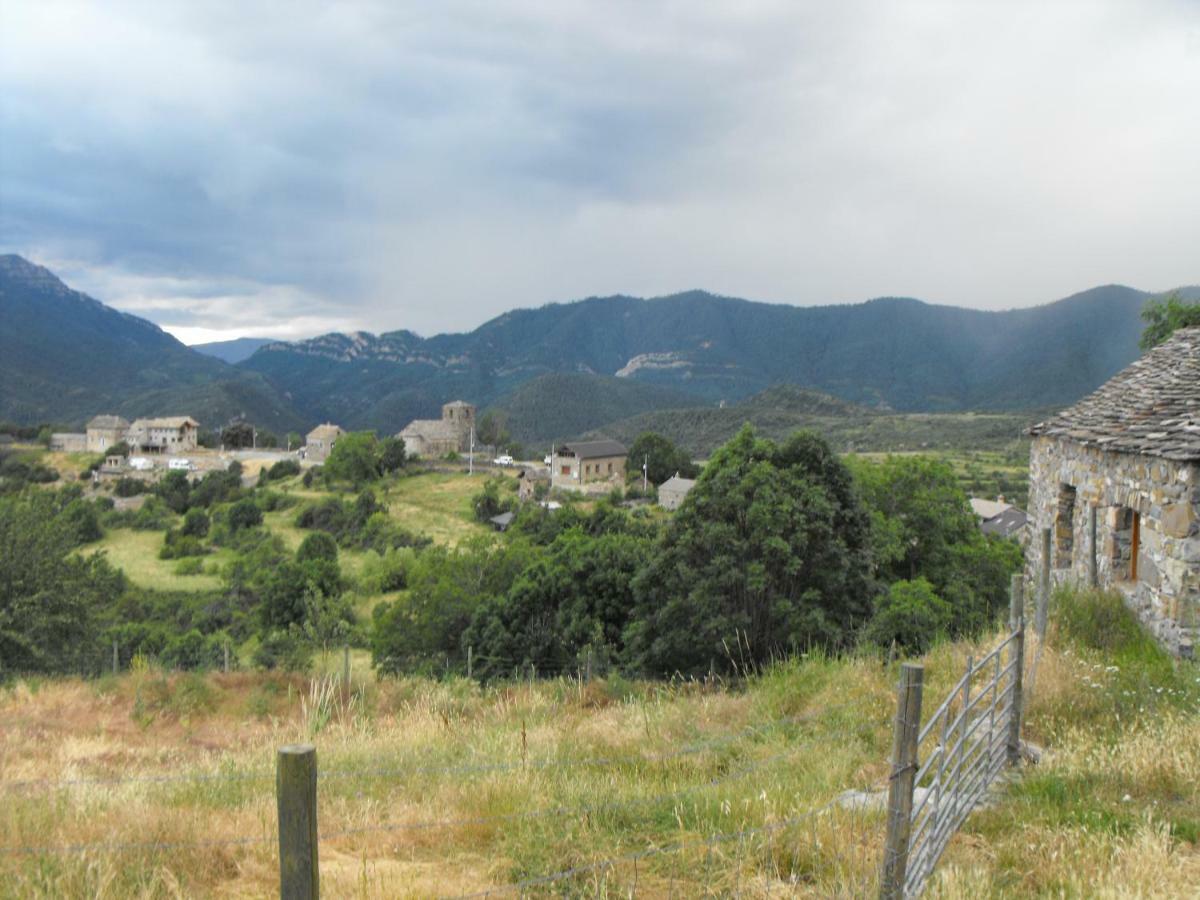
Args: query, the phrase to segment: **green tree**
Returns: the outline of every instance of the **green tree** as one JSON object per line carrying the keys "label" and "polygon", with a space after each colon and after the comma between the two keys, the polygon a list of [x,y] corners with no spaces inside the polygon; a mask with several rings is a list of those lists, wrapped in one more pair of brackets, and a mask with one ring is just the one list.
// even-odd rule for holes
{"label": "green tree", "polygon": [[1184,301],[1178,292],[1174,292],[1160,300],[1150,300],[1143,309],[1141,315],[1143,320],[1147,323],[1139,342],[1139,347],[1144,351],[1151,349],[1164,341],[1176,330],[1180,328],[1200,326],[1200,303]]}
{"label": "green tree", "polygon": [[179,470],[168,471],[155,487],[155,493],[160,496],[171,510],[179,514],[185,513],[190,505],[191,486],[188,480],[187,473]]}
{"label": "green tree", "polygon": [[221,443],[228,449],[242,449],[254,446],[255,429],[250,423],[243,421],[236,421],[225,427],[221,432]]}
{"label": "green tree", "polygon": [[0,674],[24,671],[77,672],[96,663],[100,656],[94,639],[97,614],[114,603],[125,589],[124,577],[110,566],[102,553],[82,556],[74,552],[80,541],[73,527],[59,517],[63,508],[76,500],[69,494],[58,495],[47,491],[28,491],[21,495],[0,497]]}
{"label": "green tree", "polygon": [[338,558],[338,550],[337,545],[332,536],[322,531],[317,531],[306,536],[297,550],[297,561],[302,563],[311,560],[323,560],[329,562],[336,562]]}
{"label": "green tree", "polygon": [[928,580],[919,578],[914,581],[901,580],[893,583],[879,603],[875,614],[866,631],[866,638],[882,648],[889,647],[893,641],[906,652],[917,654],[924,653],[938,636],[944,636],[949,630],[953,616],[950,604],[938,596]]}
{"label": "green tree", "polygon": [[637,611],[626,637],[631,662],[643,671],[701,673],[712,663],[731,665],[728,655],[736,644],[746,661],[765,662],[775,653],[811,645],[843,647],[871,614],[876,587],[871,575],[870,519],[858,500],[851,475],[821,438],[801,431],[782,445],[758,438],[748,425],[711,457],[686,504],[671,520],[649,563],[636,579]]}
{"label": "green tree", "polygon": [[192,508],[185,515],[181,529],[182,535],[198,538],[207,537],[211,523],[210,518],[203,508]]}
{"label": "green tree", "polygon": [[389,437],[380,442],[379,467],[384,474],[394,472],[404,467],[407,461],[407,455],[404,439],[397,437]]}
{"label": "green tree", "polygon": [[228,510],[227,519],[231,531],[235,532],[255,527],[262,524],[263,518],[262,511],[251,497],[247,497],[233,504]]}
{"label": "green tree", "polygon": [[335,444],[323,467],[326,477],[338,481],[348,482],[358,488],[378,478],[381,473],[381,453],[379,441],[373,432],[362,431],[348,433],[342,436]]}
{"label": "green tree", "polygon": [[654,432],[644,432],[634,442],[629,450],[627,475],[631,479],[641,480],[643,462],[647,468],[647,479],[651,485],[659,485],[677,473],[684,478],[694,478],[699,470],[688,454],[679,448],[668,438]]}

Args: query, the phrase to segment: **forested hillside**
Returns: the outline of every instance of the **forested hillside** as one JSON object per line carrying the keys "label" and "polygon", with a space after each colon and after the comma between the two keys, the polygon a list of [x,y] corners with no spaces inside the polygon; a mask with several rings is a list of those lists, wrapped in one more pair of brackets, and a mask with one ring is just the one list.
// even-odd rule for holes
{"label": "forested hillside", "polygon": [[126,415],[189,414],[212,426],[242,414],[265,427],[286,432],[303,422],[277,390],[260,375],[196,353],[149,321],[115,310],[67,286],[46,269],[13,255],[0,256],[0,418],[22,422],[50,421],[79,425],[100,411]]}

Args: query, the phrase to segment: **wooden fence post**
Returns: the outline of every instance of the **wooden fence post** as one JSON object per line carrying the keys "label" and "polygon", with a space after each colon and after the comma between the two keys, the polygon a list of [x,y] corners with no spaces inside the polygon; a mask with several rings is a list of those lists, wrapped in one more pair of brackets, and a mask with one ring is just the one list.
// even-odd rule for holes
{"label": "wooden fence post", "polygon": [[230,670],[230,653],[228,641],[225,641],[223,649],[224,656],[223,667],[224,674],[228,674]]}
{"label": "wooden fence post", "polygon": [[1024,621],[1024,598],[1023,591],[1024,583],[1022,573],[1012,574],[1010,581],[1010,617],[1009,621],[1010,631],[1016,630],[1019,623]]}
{"label": "wooden fence post", "polygon": [[586,681],[590,683],[592,679],[592,649],[590,643],[587,649],[586,664]]}
{"label": "wooden fence post", "polygon": [[115,676],[119,671],[119,661],[118,640],[114,638],[112,646],[112,672]]}
{"label": "wooden fence post", "polygon": [[345,691],[348,693],[350,689],[350,649],[348,643],[344,643],[343,650],[343,666],[342,681]]}
{"label": "wooden fence post", "polygon": [[1042,528],[1042,562],[1040,591],[1037,599],[1036,620],[1035,626],[1039,641],[1044,639],[1047,626],[1048,614],[1048,608],[1051,580],[1051,528]]}
{"label": "wooden fence post", "polygon": [[1023,599],[1020,590],[1021,582],[1019,576],[1013,576],[1010,612],[1010,621],[1016,634],[1014,641],[1013,656],[1014,669],[1010,719],[1008,725],[1006,747],[1008,763],[1013,766],[1018,765],[1020,758],[1020,737],[1023,701],[1023,680],[1025,633]]}
{"label": "wooden fence post", "polygon": [[907,871],[915,777],[918,768],[917,759],[923,684],[923,666],[905,663],[901,667],[894,731],[893,764],[890,780],[886,841],[880,895],[883,900],[899,900],[903,897]]}
{"label": "wooden fence post", "polygon": [[1089,585],[1093,588],[1098,587],[1098,558],[1097,535],[1097,508],[1095,504],[1091,504],[1089,508],[1089,518],[1088,522],[1089,532]]}
{"label": "wooden fence post", "polygon": [[467,655],[467,675],[468,679],[472,679],[473,669],[473,645],[469,645]]}
{"label": "wooden fence post", "polygon": [[311,745],[287,745],[279,749],[277,759],[277,794],[281,900],[316,900],[319,896],[318,840],[316,799],[317,783],[317,766],[316,749]]}

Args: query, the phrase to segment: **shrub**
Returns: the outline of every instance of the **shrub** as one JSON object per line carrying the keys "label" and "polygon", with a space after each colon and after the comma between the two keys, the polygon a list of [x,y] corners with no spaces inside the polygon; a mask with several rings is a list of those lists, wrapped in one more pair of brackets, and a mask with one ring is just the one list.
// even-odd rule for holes
{"label": "shrub", "polygon": [[199,557],[191,556],[182,559],[174,566],[174,574],[182,576],[198,575],[203,574],[204,570],[203,562]]}
{"label": "shrub", "polygon": [[276,481],[295,476],[300,474],[301,468],[298,461],[290,459],[285,459],[274,463],[266,472],[268,481]]}
{"label": "shrub", "polygon": [[227,514],[227,521],[231,530],[235,532],[255,527],[262,524],[263,518],[262,511],[252,498],[245,498],[238,501],[231,506]]}
{"label": "shrub", "polygon": [[253,655],[253,661],[256,666],[267,669],[282,669],[286,671],[304,672],[310,668],[313,653],[313,649],[295,629],[271,631],[264,636]]}
{"label": "shrub", "polygon": [[950,605],[936,594],[931,583],[922,577],[912,581],[899,581],[892,584],[887,593],[880,601],[875,614],[866,630],[866,638],[881,648],[888,647],[894,640],[905,652],[919,654],[925,652],[939,636],[944,635],[950,626],[953,613]]}
{"label": "shrub", "polygon": [[208,535],[211,523],[210,517],[203,509],[195,508],[189,510],[185,516],[181,529],[182,534],[190,537],[201,538]]}
{"label": "shrub", "polygon": [[121,476],[114,483],[113,490],[116,496],[124,498],[141,495],[147,492],[148,486],[145,482],[140,479],[125,476]]}
{"label": "shrub", "polygon": [[296,556],[298,562],[303,562],[311,560],[323,560],[336,563],[338,556],[337,544],[329,534],[319,531],[306,536],[299,547]]}

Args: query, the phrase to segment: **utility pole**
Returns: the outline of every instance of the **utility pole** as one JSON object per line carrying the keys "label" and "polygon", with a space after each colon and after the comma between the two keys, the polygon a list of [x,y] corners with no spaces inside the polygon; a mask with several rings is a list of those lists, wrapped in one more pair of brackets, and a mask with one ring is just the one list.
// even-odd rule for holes
{"label": "utility pole", "polygon": [[475,432],[473,423],[470,429],[469,469],[469,475],[473,475],[473,463],[475,440]]}
{"label": "utility pole", "polygon": [[648,456],[644,456],[643,471],[643,495],[648,491]]}

